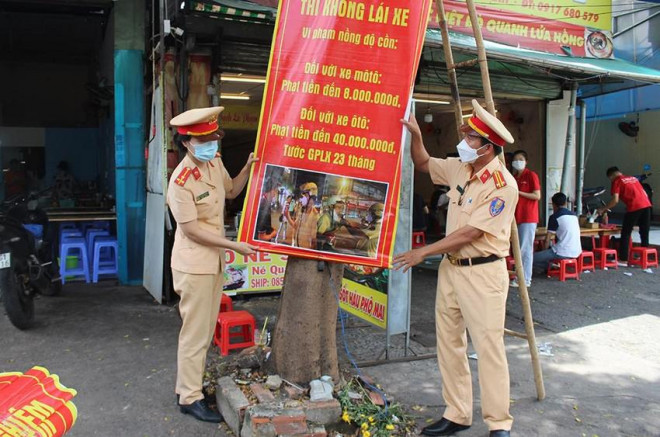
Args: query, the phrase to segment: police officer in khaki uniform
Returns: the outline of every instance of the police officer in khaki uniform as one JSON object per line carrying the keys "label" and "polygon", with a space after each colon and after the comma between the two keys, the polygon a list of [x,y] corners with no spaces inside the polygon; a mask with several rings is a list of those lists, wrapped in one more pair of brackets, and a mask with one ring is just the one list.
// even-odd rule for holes
{"label": "police officer in khaki uniform", "polygon": [[175,170],[168,186],[167,203],[177,223],[177,227],[171,261],[174,289],[180,297],[179,309],[182,320],[178,346],[176,392],[181,412],[191,415],[200,420],[212,422],[222,422],[222,416],[208,407],[204,400],[202,385],[207,353],[213,334],[220,306],[223,282],[224,250],[231,249],[245,255],[253,254],[257,248],[248,244],[230,241],[224,235],[224,204],[226,198],[233,199],[242,191],[248,180],[251,165],[256,160],[251,153],[245,166],[232,181],[218,154],[218,140],[222,138],[223,132],[219,130],[217,119],[224,107],[212,107],[189,110],[173,118],[169,124],[177,128],[176,143],[187,154]]}
{"label": "police officer in khaki uniform", "polygon": [[432,436],[449,435],[468,428],[472,422],[472,387],[467,355],[466,326],[478,355],[478,366],[483,418],[489,428],[491,437],[509,437],[513,419],[509,412],[509,374],[503,339],[506,303],[509,282],[505,258],[509,252],[510,230],[518,198],[516,181],[497,157],[506,143],[513,143],[513,138],[500,121],[484,110],[477,101],[473,100],[474,113],[464,128],[465,138],[457,147],[460,158],[439,159],[430,157],[424,147],[421,132],[413,115],[408,121],[402,120],[412,134],[412,157],[417,170],[430,174],[433,183],[450,187],[446,237],[436,243],[395,256],[394,260],[395,268],[409,269],[431,255],[446,254],[439,268],[436,301],[436,328],[438,360],[443,382],[443,397],[447,406],[442,419],[424,428],[422,434]]}

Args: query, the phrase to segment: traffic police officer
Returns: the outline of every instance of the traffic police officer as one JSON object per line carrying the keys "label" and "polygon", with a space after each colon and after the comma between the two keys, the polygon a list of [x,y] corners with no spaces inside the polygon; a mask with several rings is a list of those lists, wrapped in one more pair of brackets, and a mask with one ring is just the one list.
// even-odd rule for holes
{"label": "traffic police officer", "polygon": [[228,240],[224,235],[224,204],[226,198],[233,199],[242,191],[248,180],[251,164],[256,160],[251,153],[246,164],[239,174],[232,180],[224,166],[218,152],[218,141],[225,134],[219,130],[217,119],[224,107],[212,107],[189,110],[173,118],[169,123],[178,129],[174,140],[186,154],[174,172],[168,187],[167,202],[177,225],[171,262],[174,290],[180,297],[179,310],[182,320],[178,346],[176,392],[181,412],[191,415],[200,420],[212,422],[222,422],[222,416],[208,407],[204,400],[202,385],[207,353],[214,331],[223,290],[224,250],[231,249],[245,255],[253,254],[257,247]]}
{"label": "traffic police officer", "polygon": [[432,436],[449,435],[468,428],[472,421],[472,383],[467,355],[466,326],[478,355],[478,366],[483,418],[489,428],[491,437],[509,437],[513,419],[509,412],[509,374],[503,339],[507,292],[509,285],[507,267],[504,259],[509,253],[510,231],[518,198],[518,192],[515,180],[497,156],[506,143],[513,143],[513,138],[500,121],[482,108],[477,101],[473,100],[474,113],[464,128],[465,138],[457,147],[460,158],[439,159],[430,157],[424,147],[421,133],[414,116],[401,121],[412,133],[412,158],[417,170],[430,174],[434,184],[450,186],[446,237],[436,243],[395,256],[394,261],[395,268],[408,269],[433,254],[446,254],[439,268],[436,301],[436,328],[438,360],[443,382],[443,397],[447,406],[441,419],[425,428],[421,433]]}

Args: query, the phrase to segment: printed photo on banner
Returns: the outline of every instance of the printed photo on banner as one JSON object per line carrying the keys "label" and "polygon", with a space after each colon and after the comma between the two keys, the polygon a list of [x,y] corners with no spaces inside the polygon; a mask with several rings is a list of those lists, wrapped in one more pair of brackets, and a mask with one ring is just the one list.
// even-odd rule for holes
{"label": "printed photo on banner", "polygon": [[282,246],[289,246],[316,252],[329,252],[367,258],[375,258],[381,239],[381,225],[383,217],[384,203],[388,193],[388,185],[384,183],[351,178],[342,176],[272,165],[267,165],[262,188],[254,239]]}

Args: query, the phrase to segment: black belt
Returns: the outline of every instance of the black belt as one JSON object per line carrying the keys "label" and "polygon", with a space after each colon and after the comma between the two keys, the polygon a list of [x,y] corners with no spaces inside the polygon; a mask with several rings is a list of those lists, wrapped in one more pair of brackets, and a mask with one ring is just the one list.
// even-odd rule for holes
{"label": "black belt", "polygon": [[463,259],[454,257],[451,255],[447,254],[447,258],[452,265],[461,266],[467,266],[483,264],[499,260],[501,258],[496,255],[491,255],[486,257],[464,258]]}

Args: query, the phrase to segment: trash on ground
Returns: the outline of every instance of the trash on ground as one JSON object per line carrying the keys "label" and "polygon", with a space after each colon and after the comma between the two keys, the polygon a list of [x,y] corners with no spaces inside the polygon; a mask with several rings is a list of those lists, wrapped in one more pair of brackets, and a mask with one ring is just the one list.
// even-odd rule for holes
{"label": "trash on ground", "polygon": [[539,345],[538,343],[537,348],[539,352],[539,355],[545,356],[549,356],[551,357],[555,355],[552,352],[552,343],[550,342],[545,342],[540,344]]}
{"label": "trash on ground", "polygon": [[651,268],[648,268],[643,270],[646,274],[647,273],[653,274],[653,270]]}
{"label": "trash on ground", "polygon": [[633,276],[633,273],[629,272],[624,272],[624,276],[625,275],[630,277]]}
{"label": "trash on ground", "polygon": [[468,357],[469,359],[478,360],[478,358],[477,353],[471,353],[473,354],[468,354]]}

